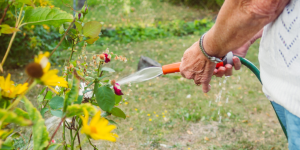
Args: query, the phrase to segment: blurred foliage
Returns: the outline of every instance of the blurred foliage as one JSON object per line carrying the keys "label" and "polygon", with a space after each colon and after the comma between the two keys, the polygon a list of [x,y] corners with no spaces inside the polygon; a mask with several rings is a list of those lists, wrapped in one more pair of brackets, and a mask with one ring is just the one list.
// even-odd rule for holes
{"label": "blurred foliage", "polygon": [[[60,38],[60,35],[57,28],[55,28],[49,25],[32,25],[30,26],[23,26],[21,29],[22,32],[18,32],[13,44],[10,52],[7,58],[14,58],[12,59],[8,59],[6,62],[5,68],[15,68],[22,67],[33,59],[33,57],[37,52],[42,51],[48,51],[53,49],[57,44]],[[4,23],[11,26],[15,26],[15,18],[18,14],[16,12],[20,11],[14,8],[16,7],[10,6],[4,19]],[[0,37],[0,60],[2,60],[6,51],[9,42],[12,36],[11,34],[2,34]],[[6,2],[0,1],[0,16],[2,16],[7,5]],[[39,0],[36,5],[44,5],[49,1],[44,1],[40,4]]]}
{"label": "blurred foliage", "polygon": [[193,34],[199,35],[202,34],[210,28],[211,28],[214,23],[213,22],[206,19],[201,19],[203,20],[196,20],[191,22],[187,22],[183,20],[175,20],[166,24],[164,24],[160,22],[159,23],[147,26],[145,25],[132,25],[113,28],[110,28],[102,29],[102,33],[99,40],[100,44],[110,43],[112,42],[123,43],[127,43],[131,42],[148,40],[152,39],[163,38],[173,36],[183,36]]}
{"label": "blurred foliage", "polygon": [[[54,48],[57,44],[60,38],[60,33],[59,35],[58,29],[51,26],[45,25],[40,25],[36,26],[25,26],[21,29],[22,33],[20,31],[17,35],[12,46],[12,49],[9,54],[8,57],[14,59],[8,59],[6,63],[5,67],[12,68],[25,67],[23,66],[32,60],[34,55],[38,53],[40,51],[48,51],[54,49]],[[12,35],[6,35],[2,34],[0,37],[0,59],[2,59],[6,51],[6,49]]]}
{"label": "blurred foliage", "polygon": [[194,6],[203,7],[209,9],[217,10],[218,9],[221,7],[224,1],[225,0],[161,0],[164,1],[169,2],[173,4],[178,4],[176,5],[181,4],[190,6]]}

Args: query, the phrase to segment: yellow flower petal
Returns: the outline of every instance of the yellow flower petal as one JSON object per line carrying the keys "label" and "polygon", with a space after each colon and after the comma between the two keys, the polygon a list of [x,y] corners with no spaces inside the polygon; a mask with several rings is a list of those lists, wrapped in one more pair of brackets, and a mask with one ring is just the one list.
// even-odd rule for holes
{"label": "yellow flower petal", "polygon": [[26,83],[22,85],[23,84],[17,84],[19,85],[15,86],[13,81],[10,80],[11,76],[9,73],[6,78],[6,79],[2,76],[0,76],[0,91],[2,96],[8,98],[15,98],[17,95],[24,94],[24,93],[28,88],[28,83]]}
{"label": "yellow flower petal", "polygon": [[89,117],[88,113],[86,109],[84,109],[84,112],[85,116],[80,116],[80,117],[82,120],[83,125],[81,131],[81,133],[83,133],[87,135],[95,140],[106,140],[110,141],[115,142],[118,135],[114,133],[111,133],[112,130],[116,128],[116,126],[114,125],[108,125],[108,120],[102,117],[101,118],[101,113],[99,110],[97,113],[92,119],[89,125],[88,122],[88,117]]}
{"label": "yellow flower petal", "polygon": [[94,117],[92,119],[90,123],[91,126],[96,126],[101,116],[101,111],[98,111]]}

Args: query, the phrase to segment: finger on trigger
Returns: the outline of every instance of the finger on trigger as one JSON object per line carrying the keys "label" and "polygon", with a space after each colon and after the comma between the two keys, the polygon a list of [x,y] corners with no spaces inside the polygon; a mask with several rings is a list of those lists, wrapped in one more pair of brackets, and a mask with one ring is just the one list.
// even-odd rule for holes
{"label": "finger on trigger", "polygon": [[241,63],[240,59],[236,56],[234,56],[233,59],[234,66],[235,70],[239,70],[241,67]]}
{"label": "finger on trigger", "polygon": [[231,76],[232,74],[232,65],[230,64],[226,64],[225,67],[226,71],[225,69],[225,76]]}
{"label": "finger on trigger", "polygon": [[213,75],[215,75],[218,71],[218,69],[214,69],[214,71]]}
{"label": "finger on trigger", "polygon": [[217,73],[215,75],[218,77],[222,77],[225,73],[225,69],[226,71],[225,67],[221,66],[220,68],[219,66]]}

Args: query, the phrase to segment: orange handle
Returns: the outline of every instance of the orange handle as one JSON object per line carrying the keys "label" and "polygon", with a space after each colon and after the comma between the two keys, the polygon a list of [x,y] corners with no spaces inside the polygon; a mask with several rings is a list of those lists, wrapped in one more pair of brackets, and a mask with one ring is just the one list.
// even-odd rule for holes
{"label": "orange handle", "polygon": [[[181,62],[177,62],[179,63],[175,63],[162,66],[162,70],[164,75],[171,73],[181,72],[180,71],[180,66]],[[216,67],[217,68],[221,67],[219,66],[224,66],[224,64],[225,63],[221,62],[217,64]]]}
{"label": "orange handle", "polygon": [[162,70],[164,75],[167,74],[171,73],[180,72],[180,68],[179,70],[181,62],[177,62],[179,63],[175,63],[162,66]]}

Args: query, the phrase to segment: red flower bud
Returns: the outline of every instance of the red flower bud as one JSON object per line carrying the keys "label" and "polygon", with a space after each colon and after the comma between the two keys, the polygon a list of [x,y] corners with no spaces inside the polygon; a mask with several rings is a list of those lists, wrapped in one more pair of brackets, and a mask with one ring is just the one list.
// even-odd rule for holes
{"label": "red flower bud", "polygon": [[113,87],[114,89],[115,94],[118,95],[124,95],[121,90],[121,88],[119,84],[117,83],[115,83]]}

